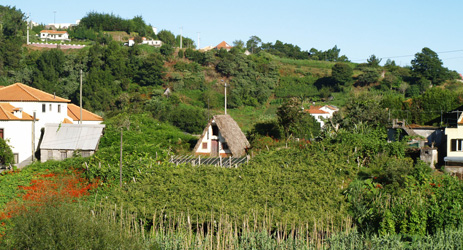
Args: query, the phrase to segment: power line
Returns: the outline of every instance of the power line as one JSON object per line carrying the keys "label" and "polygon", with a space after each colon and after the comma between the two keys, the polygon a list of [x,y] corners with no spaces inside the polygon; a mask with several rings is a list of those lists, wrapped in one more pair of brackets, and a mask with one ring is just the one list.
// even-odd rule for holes
{"label": "power line", "polygon": [[[408,55],[392,56],[378,58],[381,59],[387,59],[400,58],[409,57],[413,57],[417,54],[412,54],[414,55]],[[463,52],[463,49],[460,49],[458,50],[445,51],[439,52],[434,52],[437,54],[452,53],[459,52]],[[354,61],[352,62],[359,61],[365,61],[368,59],[356,59],[351,61]],[[461,58],[460,56],[459,58]],[[452,57],[451,59],[453,59]]]}

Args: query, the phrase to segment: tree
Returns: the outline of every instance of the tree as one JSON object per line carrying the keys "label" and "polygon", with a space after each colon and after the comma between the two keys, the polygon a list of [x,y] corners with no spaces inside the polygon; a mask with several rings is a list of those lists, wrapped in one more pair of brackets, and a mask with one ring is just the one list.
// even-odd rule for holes
{"label": "tree", "polygon": [[365,86],[374,83],[379,79],[380,75],[376,69],[372,68],[366,68],[363,70],[363,74],[359,75],[358,79],[358,83],[362,86]]}
{"label": "tree", "polygon": [[367,62],[370,67],[379,67],[379,63],[380,63],[382,59],[377,57],[374,54],[370,56],[371,57],[367,59]]}
{"label": "tree", "polygon": [[374,127],[381,126],[386,126],[388,117],[387,110],[381,106],[382,98],[381,96],[375,95],[369,92],[361,92],[350,97],[343,109],[341,114],[343,118],[339,121],[344,128],[352,129],[361,124]]}
{"label": "tree", "polygon": [[412,72],[418,77],[423,77],[429,80],[434,84],[438,84],[449,78],[449,70],[441,65],[444,65],[438,57],[437,53],[426,47],[422,49],[421,53],[416,53],[415,58],[411,61],[412,67]]}
{"label": "tree", "polygon": [[345,85],[350,82],[352,81],[353,70],[348,64],[344,63],[337,63],[333,66],[332,71],[332,77],[336,84],[341,85]]}
{"label": "tree", "polygon": [[[16,9],[15,7],[3,6],[0,5],[0,26],[3,30],[0,30],[0,75],[2,75],[8,70],[20,69],[21,49],[21,45],[25,42],[24,35],[26,28],[25,15],[21,11]],[[7,68],[4,71],[3,67]]]}
{"label": "tree", "polygon": [[291,98],[286,101],[277,109],[277,113],[279,125],[283,128],[284,134],[286,140],[288,139],[290,134],[291,128],[293,128],[301,118],[303,113],[302,114],[302,109],[301,105],[298,101],[297,98]]}
{"label": "tree", "polygon": [[163,85],[163,76],[165,75],[164,70],[165,72],[164,66],[163,68],[164,63],[161,55],[157,54],[150,54],[147,58],[143,60],[143,64],[139,69],[137,76],[136,75],[135,80],[139,82],[140,85],[144,86]]}
{"label": "tree", "polygon": [[236,48],[240,49],[240,50],[244,48],[244,42],[241,40],[236,40],[233,42],[233,46]]}
{"label": "tree", "polygon": [[137,34],[134,38],[134,40],[135,44],[139,44],[143,42],[143,40],[142,36],[138,35]]}
{"label": "tree", "polygon": [[246,47],[250,52],[254,54],[254,53],[258,53],[260,50],[260,45],[262,41],[259,37],[255,36],[251,36],[247,42],[246,43]]}
{"label": "tree", "polygon": [[4,139],[0,138],[0,165],[14,164],[14,157],[13,153],[11,149],[7,143]]}
{"label": "tree", "polygon": [[160,40],[165,44],[167,44],[171,46],[175,46],[176,44],[176,40],[174,34],[172,32],[165,30],[161,30],[157,35],[159,39]]}
{"label": "tree", "polygon": [[167,57],[169,57],[173,54],[174,50],[173,47],[168,44],[163,44],[160,49],[161,54]]}

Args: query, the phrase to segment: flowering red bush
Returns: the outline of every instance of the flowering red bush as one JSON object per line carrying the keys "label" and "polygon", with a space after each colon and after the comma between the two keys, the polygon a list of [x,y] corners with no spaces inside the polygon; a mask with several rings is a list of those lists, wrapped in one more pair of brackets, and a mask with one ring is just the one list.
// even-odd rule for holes
{"label": "flowering red bush", "polygon": [[85,178],[81,178],[79,171],[73,171],[73,174],[57,174],[53,173],[37,175],[30,183],[30,186],[18,186],[18,189],[26,191],[19,196],[20,200],[15,200],[8,202],[4,211],[0,211],[0,237],[2,236],[6,225],[4,221],[5,220],[22,212],[34,207],[37,208],[49,201],[70,202],[75,202],[77,198],[84,196],[89,195],[88,191],[97,187],[99,182],[89,183]]}

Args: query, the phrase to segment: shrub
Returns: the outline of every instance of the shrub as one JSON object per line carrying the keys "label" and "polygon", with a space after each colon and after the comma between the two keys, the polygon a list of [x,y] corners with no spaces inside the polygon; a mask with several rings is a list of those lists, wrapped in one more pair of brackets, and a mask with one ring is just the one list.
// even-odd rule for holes
{"label": "shrub", "polygon": [[7,143],[4,139],[0,138],[0,165],[14,164],[14,157],[13,153],[11,149]]}
{"label": "shrub", "polygon": [[123,231],[117,223],[108,218],[92,214],[89,210],[75,204],[61,204],[50,202],[37,209],[30,209],[25,211],[21,214],[12,218],[11,221],[14,226],[6,231],[1,248],[8,249],[141,249],[143,245],[140,243],[141,237],[138,235],[130,235],[127,231]]}

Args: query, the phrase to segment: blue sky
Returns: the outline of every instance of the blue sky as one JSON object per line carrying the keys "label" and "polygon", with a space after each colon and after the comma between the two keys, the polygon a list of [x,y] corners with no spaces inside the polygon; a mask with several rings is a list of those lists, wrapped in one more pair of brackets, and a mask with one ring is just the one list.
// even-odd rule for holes
{"label": "blue sky", "polygon": [[463,9],[463,0],[453,0],[434,1],[428,0],[354,0],[350,1],[334,0],[315,1],[309,0],[292,0],[282,1],[268,0],[202,1],[176,0],[152,1],[86,0],[65,1],[61,0],[2,0],[0,4],[15,6],[30,16],[33,21],[46,24],[53,23],[55,16],[57,23],[72,23],[85,16],[88,12],[113,13],[124,18],[132,18],[137,15],[141,15],[145,21],[161,30],[169,30],[178,35],[183,26],[183,36],[191,38],[197,43],[199,33],[201,47],[218,45],[222,40],[231,44],[236,40],[248,41],[249,37],[255,35],[261,38],[263,42],[273,42],[277,40],[299,46],[304,50],[312,49],[327,50],[336,45],[352,62],[365,62],[368,57],[373,54],[383,59],[383,64],[389,57],[401,66],[409,65],[415,53],[420,52],[423,47],[428,47],[438,53],[445,67],[463,74],[463,31],[461,17]]}

